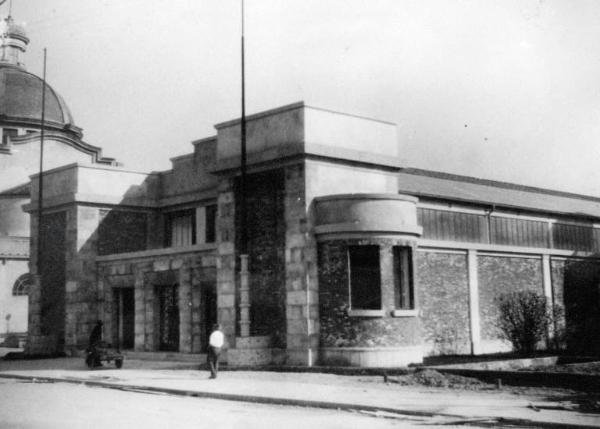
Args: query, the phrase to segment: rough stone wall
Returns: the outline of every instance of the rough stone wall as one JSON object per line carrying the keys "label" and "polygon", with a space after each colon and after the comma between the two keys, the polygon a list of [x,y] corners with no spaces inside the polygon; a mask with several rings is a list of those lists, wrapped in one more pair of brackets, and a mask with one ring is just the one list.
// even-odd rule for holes
{"label": "rough stone wall", "polygon": [[[319,243],[318,248],[320,339],[320,347],[391,347],[408,346],[422,344],[419,317],[391,317],[391,312],[394,308],[394,284],[392,272],[392,246],[397,245],[408,245],[394,240],[378,238],[354,240],[335,240]],[[385,312],[385,317],[352,317],[348,315],[349,303],[347,255],[348,245],[372,245],[380,245],[382,304],[382,308]]]}
{"label": "rough stone wall", "polygon": [[516,291],[531,290],[544,295],[543,284],[541,258],[507,257],[479,255],[478,260],[480,317],[481,325],[481,339],[486,340],[495,340],[500,338],[495,324],[498,317],[497,300],[502,294]]}
{"label": "rough stone wall", "polygon": [[556,326],[559,341],[566,344],[569,351],[579,354],[600,354],[600,262],[588,260],[578,260],[552,259],[551,264],[551,270],[554,300],[562,309],[557,313]]}
{"label": "rough stone wall", "polygon": [[98,228],[98,239],[97,243],[98,251],[98,255],[104,255],[145,250],[147,245],[147,239],[146,235],[147,231],[148,217],[147,213],[116,210],[100,210],[100,224]]}
{"label": "rough stone wall", "polygon": [[66,258],[66,232],[67,216],[65,212],[58,212],[44,215],[42,229],[42,250],[41,273],[37,269],[37,253],[39,242],[37,234],[38,224],[38,216],[31,216],[31,226],[32,232],[30,269],[32,273],[37,274],[35,284],[31,287],[29,295],[28,340],[26,352],[30,354],[51,354],[61,351],[64,345],[65,325],[65,306],[64,302],[65,292]]}
{"label": "rough stone wall", "polygon": [[[285,239],[283,173],[282,169],[264,173],[249,175],[247,181],[247,227],[249,258],[250,284],[250,335],[271,335],[273,347],[285,347],[286,333],[285,304],[286,300],[285,289],[285,261],[284,257]],[[237,204],[241,202],[241,197],[236,199]],[[235,220],[240,226],[240,219]]]}
{"label": "rough stone wall", "polygon": [[421,251],[416,253],[416,259],[418,279],[416,283],[423,328],[424,340],[430,350],[431,354],[437,355],[444,354],[470,354],[469,297],[467,254]]}

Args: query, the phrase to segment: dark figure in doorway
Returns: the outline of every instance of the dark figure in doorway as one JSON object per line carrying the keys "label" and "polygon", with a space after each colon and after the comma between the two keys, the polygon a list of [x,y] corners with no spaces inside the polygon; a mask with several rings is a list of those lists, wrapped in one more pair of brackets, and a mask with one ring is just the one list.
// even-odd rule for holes
{"label": "dark figure in doorway", "polygon": [[211,373],[210,378],[213,379],[217,378],[218,369],[219,365],[219,358],[224,341],[224,336],[220,329],[220,324],[213,324],[213,330],[209,338],[209,344],[208,349],[207,360]]}
{"label": "dark figure in doorway", "polygon": [[100,361],[98,353],[97,348],[99,344],[102,340],[102,329],[103,323],[101,320],[97,320],[96,324],[92,330],[89,339],[89,349],[92,355],[93,359],[94,366],[100,366],[102,365]]}

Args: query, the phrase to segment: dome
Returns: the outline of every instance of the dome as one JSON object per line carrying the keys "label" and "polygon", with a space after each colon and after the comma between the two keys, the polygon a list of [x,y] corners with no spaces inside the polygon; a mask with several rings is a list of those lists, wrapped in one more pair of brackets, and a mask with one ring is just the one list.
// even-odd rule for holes
{"label": "dome", "polygon": [[[40,126],[42,111],[42,92],[43,80],[35,75],[28,72],[21,68],[10,65],[0,64],[0,120]],[[45,119],[47,127],[58,127],[62,129],[66,126],[74,126],[73,118],[67,106],[60,96],[47,84],[45,98],[46,102]]]}
{"label": "dome", "polygon": [[23,26],[15,23],[9,16],[5,21],[4,29],[3,34],[6,36],[18,39],[26,43],[29,43],[29,39]]}

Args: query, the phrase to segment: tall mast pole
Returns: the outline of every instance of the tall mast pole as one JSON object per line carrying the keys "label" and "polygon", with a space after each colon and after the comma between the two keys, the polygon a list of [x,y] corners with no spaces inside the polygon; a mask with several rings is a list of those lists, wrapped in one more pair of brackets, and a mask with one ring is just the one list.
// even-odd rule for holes
{"label": "tall mast pole", "polygon": [[241,195],[240,214],[240,226],[241,230],[240,249],[240,253],[246,255],[248,251],[247,214],[246,187],[247,164],[246,143],[246,125],[245,102],[245,51],[244,6],[244,0],[241,3],[241,167],[240,190]]}
{"label": "tall mast pole", "polygon": [[38,200],[38,229],[37,252],[37,274],[41,275],[42,242],[42,235],[43,231],[42,224],[43,196],[43,163],[44,149],[45,127],[45,105],[46,83],[46,59],[47,53],[46,48],[44,48],[43,67],[42,92],[41,130],[40,143],[39,175]]}
{"label": "tall mast pole", "polygon": [[250,334],[250,284],[248,264],[247,197],[246,162],[246,127],[245,104],[245,50],[244,27],[244,0],[241,0],[241,30],[241,103],[242,107],[241,118],[241,162],[240,193],[240,290],[240,333],[241,337],[248,337]]}

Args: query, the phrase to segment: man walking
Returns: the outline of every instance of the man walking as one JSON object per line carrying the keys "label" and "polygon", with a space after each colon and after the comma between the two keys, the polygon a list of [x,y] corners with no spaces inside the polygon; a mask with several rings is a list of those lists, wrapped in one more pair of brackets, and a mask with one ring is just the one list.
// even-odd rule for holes
{"label": "man walking", "polygon": [[213,330],[209,338],[209,344],[208,349],[207,360],[211,373],[210,378],[213,379],[217,378],[218,369],[219,365],[219,358],[224,341],[224,336],[220,329],[220,324],[213,324]]}

